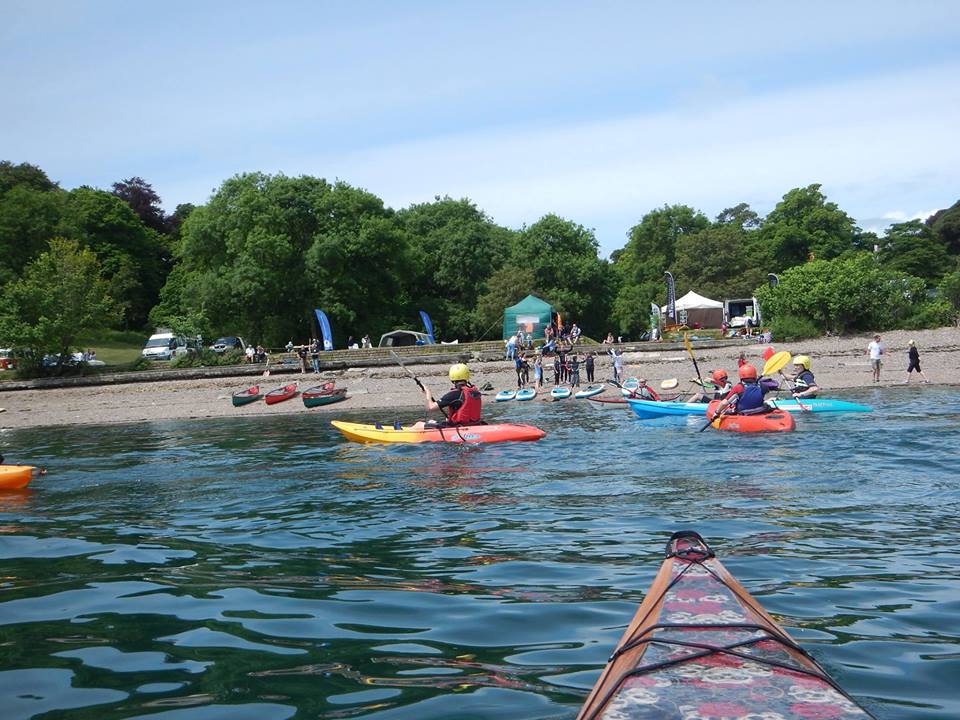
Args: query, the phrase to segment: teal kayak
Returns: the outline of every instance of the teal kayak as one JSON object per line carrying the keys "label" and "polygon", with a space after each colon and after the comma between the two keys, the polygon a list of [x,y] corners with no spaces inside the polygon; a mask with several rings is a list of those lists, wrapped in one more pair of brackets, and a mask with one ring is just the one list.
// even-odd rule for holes
{"label": "teal kayak", "polygon": [[536,396],[536,391],[528,388],[524,388],[516,392],[515,399],[518,401],[528,401],[533,400]]}
{"label": "teal kayak", "polygon": [[558,387],[551,390],[551,394],[552,398],[559,400],[568,398],[572,395],[570,388],[562,387]]}
{"label": "teal kayak", "polygon": [[[769,406],[793,413],[798,412],[829,413],[840,412],[872,412],[872,407],[842,400],[822,398],[798,400],[792,399],[771,399],[766,401]],[[669,416],[704,415],[706,411],[706,403],[664,402],[627,398],[630,407],[639,418],[648,419]]]}
{"label": "teal kayak", "polygon": [[516,396],[517,392],[512,390],[504,390],[497,393],[495,397],[495,401],[500,402],[508,401],[513,400]]}

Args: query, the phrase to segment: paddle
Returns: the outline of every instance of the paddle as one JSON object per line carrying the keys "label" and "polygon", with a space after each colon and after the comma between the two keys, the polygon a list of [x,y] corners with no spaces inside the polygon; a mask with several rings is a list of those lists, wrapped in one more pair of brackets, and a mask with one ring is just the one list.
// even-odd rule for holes
{"label": "paddle", "polygon": [[698,365],[697,361],[693,352],[692,346],[689,340],[688,333],[684,333],[684,345],[692,360],[699,382],[703,387],[703,381]]}
{"label": "paddle", "polygon": [[[404,364],[401,358],[392,350],[389,351],[391,355],[405,372],[414,380],[419,388],[423,391],[428,392],[417,376],[412,373]],[[445,419],[449,420],[449,416],[444,407],[438,407]],[[460,434],[459,428],[455,428],[459,436]],[[430,395],[432,401],[432,392]],[[461,434],[461,440],[463,439]]]}
{"label": "paddle", "polygon": [[[784,366],[788,363],[791,357],[790,353],[786,351],[781,351],[768,358],[761,373],[761,376],[768,376],[774,373],[780,372]],[[716,417],[709,419],[707,424],[701,428],[698,432],[702,432],[711,426]],[[802,410],[804,409],[801,403],[797,401]]]}

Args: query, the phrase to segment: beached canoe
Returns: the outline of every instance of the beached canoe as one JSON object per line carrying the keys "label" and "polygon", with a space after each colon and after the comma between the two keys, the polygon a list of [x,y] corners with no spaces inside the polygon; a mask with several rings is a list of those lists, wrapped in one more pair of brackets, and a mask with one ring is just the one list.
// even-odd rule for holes
{"label": "beached canoe", "polygon": [[253,386],[244,390],[238,391],[232,394],[232,403],[234,407],[238,407],[246,405],[259,400],[263,397],[258,386]]}
{"label": "beached canoe", "polygon": [[594,385],[586,388],[575,393],[575,399],[588,399],[604,392],[606,388],[602,385]]}
{"label": "beached canoe", "polygon": [[509,401],[515,399],[517,392],[513,390],[504,390],[497,393],[495,397],[495,401],[500,402]]}
{"label": "beached canoe", "polygon": [[285,401],[290,399],[297,395],[297,383],[293,383],[270,391],[264,397],[266,404],[270,405]]}
{"label": "beached canoe", "polygon": [[536,396],[536,391],[527,387],[516,392],[515,399],[518,401],[528,401],[533,400]]}
{"label": "beached canoe", "polygon": [[[774,399],[767,399],[767,405],[774,409],[784,410],[791,413],[806,412],[823,413],[864,412],[873,411],[870,406],[839,400],[823,398],[804,399],[799,403],[793,399],[778,400]],[[637,398],[628,398],[631,408],[639,418],[648,419],[666,416],[689,415],[701,415],[705,412],[706,403],[669,402],[645,400]]]}
{"label": "beached canoe", "polygon": [[856,703],[774,620],[720,562],[700,535],[687,531],[675,533],[667,543],[665,560],[640,606],[579,713],[577,720],[598,720],[602,718],[657,720],[744,718],[867,720],[873,717]]}
{"label": "beached canoe", "polygon": [[551,397],[556,400],[560,400],[565,399],[570,397],[572,393],[570,388],[564,387],[557,387],[551,390]]}
{"label": "beached canoe", "polygon": [[0,490],[17,490],[25,488],[34,478],[44,474],[43,470],[34,466],[20,465],[0,465]]}
{"label": "beached canoe", "polygon": [[[747,433],[786,432],[793,431],[797,425],[791,413],[780,410],[772,410],[767,412],[752,414],[725,413],[715,418],[711,424],[715,428],[719,430]],[[714,400],[709,403],[705,414],[708,419],[714,417],[717,409],[722,401]]]}
{"label": "beached canoe", "polygon": [[451,427],[436,427],[419,429],[351,423],[340,421],[332,421],[332,425],[352,441],[370,443],[406,443],[411,444],[433,442],[468,443],[488,443],[514,441],[535,441],[545,437],[545,432],[538,428],[523,424],[485,424]]}
{"label": "beached canoe", "polygon": [[301,393],[301,398],[304,406],[308,408],[312,408],[336,403],[345,400],[347,391],[346,388],[335,388],[333,383],[327,383],[322,386],[316,386],[309,388]]}

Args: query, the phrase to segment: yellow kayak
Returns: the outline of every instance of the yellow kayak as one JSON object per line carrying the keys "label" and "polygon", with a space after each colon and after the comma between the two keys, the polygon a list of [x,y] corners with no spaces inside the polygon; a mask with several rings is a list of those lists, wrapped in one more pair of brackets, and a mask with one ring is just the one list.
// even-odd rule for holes
{"label": "yellow kayak", "polygon": [[33,478],[43,474],[45,472],[39,468],[33,466],[15,465],[0,465],[0,490],[15,490],[25,488]]}
{"label": "yellow kayak", "polygon": [[404,443],[444,442],[459,443],[485,443],[511,441],[534,441],[545,437],[545,432],[533,426],[520,424],[509,424],[471,425],[454,427],[399,428],[336,421],[332,421],[332,425],[349,439],[357,442]]}

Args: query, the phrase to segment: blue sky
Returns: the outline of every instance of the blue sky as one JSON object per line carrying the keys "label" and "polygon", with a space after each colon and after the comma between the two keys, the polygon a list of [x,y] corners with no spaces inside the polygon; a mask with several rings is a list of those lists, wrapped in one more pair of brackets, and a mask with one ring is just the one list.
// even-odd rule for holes
{"label": "blue sky", "polygon": [[61,2],[2,0],[0,7],[0,91],[7,102],[0,116],[0,159],[37,164],[68,189],[83,184],[107,188],[115,181],[138,174],[153,185],[170,211],[180,202],[203,203],[224,179],[241,171],[316,175],[366,188],[397,209],[441,195],[468,197],[498,222],[516,228],[551,211],[596,230],[604,254],[624,245],[626,232],[647,212],[666,203],[690,204],[711,216],[742,201],[765,215],[790,188],[820,182],[825,192],[865,228],[877,229],[954,204],[960,197],[960,2],[594,2],[164,2],[151,5],[115,1]]}

